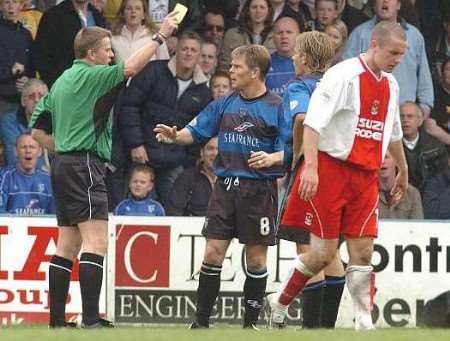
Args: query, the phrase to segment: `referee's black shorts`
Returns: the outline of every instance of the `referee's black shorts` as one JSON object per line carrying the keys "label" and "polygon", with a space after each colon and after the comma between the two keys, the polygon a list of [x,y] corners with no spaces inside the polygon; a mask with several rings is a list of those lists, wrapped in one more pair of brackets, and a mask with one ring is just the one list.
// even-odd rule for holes
{"label": "referee's black shorts", "polygon": [[53,160],[51,170],[51,178],[55,202],[57,222],[59,226],[76,226],[80,223],[93,219],[102,220],[108,220],[108,203],[106,186],[104,181],[105,173],[104,161],[99,158],[95,153],[87,152],[70,152],[56,154]]}

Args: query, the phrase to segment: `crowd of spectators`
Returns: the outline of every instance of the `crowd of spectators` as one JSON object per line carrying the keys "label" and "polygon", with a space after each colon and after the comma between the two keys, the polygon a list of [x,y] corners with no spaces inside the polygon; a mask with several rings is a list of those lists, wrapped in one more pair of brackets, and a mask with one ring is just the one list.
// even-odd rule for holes
{"label": "crowd of spectators", "polygon": [[[395,175],[395,166],[388,155],[380,172],[380,216],[386,218],[421,219],[450,219],[450,68],[450,5],[448,1],[402,0],[110,0],[0,0],[0,139],[3,147],[0,159],[1,171],[1,212],[24,214],[45,214],[53,212],[51,187],[47,172],[52,154],[34,144],[28,132],[28,121],[35,106],[62,73],[71,66],[75,58],[73,46],[74,37],[82,27],[100,26],[111,30],[116,63],[122,61],[150,40],[157,31],[161,8],[171,10],[178,1],[185,4],[189,10],[176,36],[163,43],[147,66],[121,91],[114,109],[113,159],[107,168],[111,211],[117,214],[180,215],[204,215],[214,181],[213,164],[217,151],[217,139],[213,139],[200,148],[159,144],[152,129],[159,123],[181,128],[189,122],[212,100],[225,95],[230,91],[231,82],[228,72],[231,53],[236,47],[247,44],[262,44],[271,52],[272,63],[266,82],[269,89],[282,96],[286,85],[296,76],[292,59],[296,37],[301,31],[318,30],[328,33],[335,46],[334,64],[365,52],[369,44],[371,32],[379,20],[395,21],[405,29],[408,43],[407,52],[393,73],[399,84],[401,101],[400,112],[404,137],[403,142],[409,168],[410,187],[404,200],[395,207],[391,207],[389,194]],[[14,194],[22,187],[31,193],[27,198]]]}

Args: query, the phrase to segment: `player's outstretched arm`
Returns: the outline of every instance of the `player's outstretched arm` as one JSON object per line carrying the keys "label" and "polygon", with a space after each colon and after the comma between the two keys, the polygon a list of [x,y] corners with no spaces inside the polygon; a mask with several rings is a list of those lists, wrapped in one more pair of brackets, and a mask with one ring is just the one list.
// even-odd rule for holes
{"label": "player's outstretched arm", "polygon": [[395,180],[394,186],[390,193],[392,197],[392,205],[395,206],[402,199],[403,195],[407,192],[408,184],[408,168],[406,158],[404,152],[403,145],[401,140],[390,143],[388,148],[390,153],[392,157],[396,163],[398,170]]}
{"label": "player's outstretched arm", "polygon": [[283,165],[283,160],[284,152],[282,151],[277,152],[273,153],[267,153],[263,151],[259,151],[257,152],[251,152],[250,158],[248,160],[249,167],[256,169],[268,168],[272,166],[279,165]]}
{"label": "player's outstretched arm", "polygon": [[[132,54],[129,58],[125,60],[124,67],[124,76],[127,78],[131,77],[135,75],[144,68],[144,67],[155,53],[157,49],[160,45],[157,41],[153,40],[142,47]],[[175,12],[171,12],[164,18],[158,33],[159,40],[164,41],[170,36],[178,26],[176,22]]]}
{"label": "player's outstretched arm", "polygon": [[302,172],[298,192],[301,199],[306,201],[310,200],[314,197],[317,192],[319,180],[318,175],[318,148],[320,135],[317,131],[305,124],[303,135],[303,145],[304,151],[305,165]]}
{"label": "player's outstretched arm", "polygon": [[154,130],[156,134],[156,138],[158,142],[163,143],[170,144],[189,145],[193,143],[193,138],[189,130],[185,128],[177,132],[177,126],[170,127],[163,124],[157,124]]}

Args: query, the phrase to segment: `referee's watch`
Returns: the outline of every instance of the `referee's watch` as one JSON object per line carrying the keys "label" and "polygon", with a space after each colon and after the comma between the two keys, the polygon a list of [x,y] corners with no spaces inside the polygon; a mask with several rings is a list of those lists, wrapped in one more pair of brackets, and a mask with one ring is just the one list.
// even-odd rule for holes
{"label": "referee's watch", "polygon": [[151,39],[154,41],[155,41],[160,45],[161,45],[165,42],[164,41],[161,36],[161,35],[157,33],[153,35]]}

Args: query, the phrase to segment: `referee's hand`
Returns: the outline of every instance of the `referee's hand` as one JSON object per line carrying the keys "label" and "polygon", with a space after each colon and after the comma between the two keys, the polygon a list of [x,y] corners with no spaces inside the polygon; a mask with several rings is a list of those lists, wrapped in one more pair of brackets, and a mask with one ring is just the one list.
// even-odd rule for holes
{"label": "referee's hand", "polygon": [[164,18],[163,19],[158,33],[164,38],[164,40],[171,36],[173,33],[178,27],[176,16],[177,12],[171,12]]}

